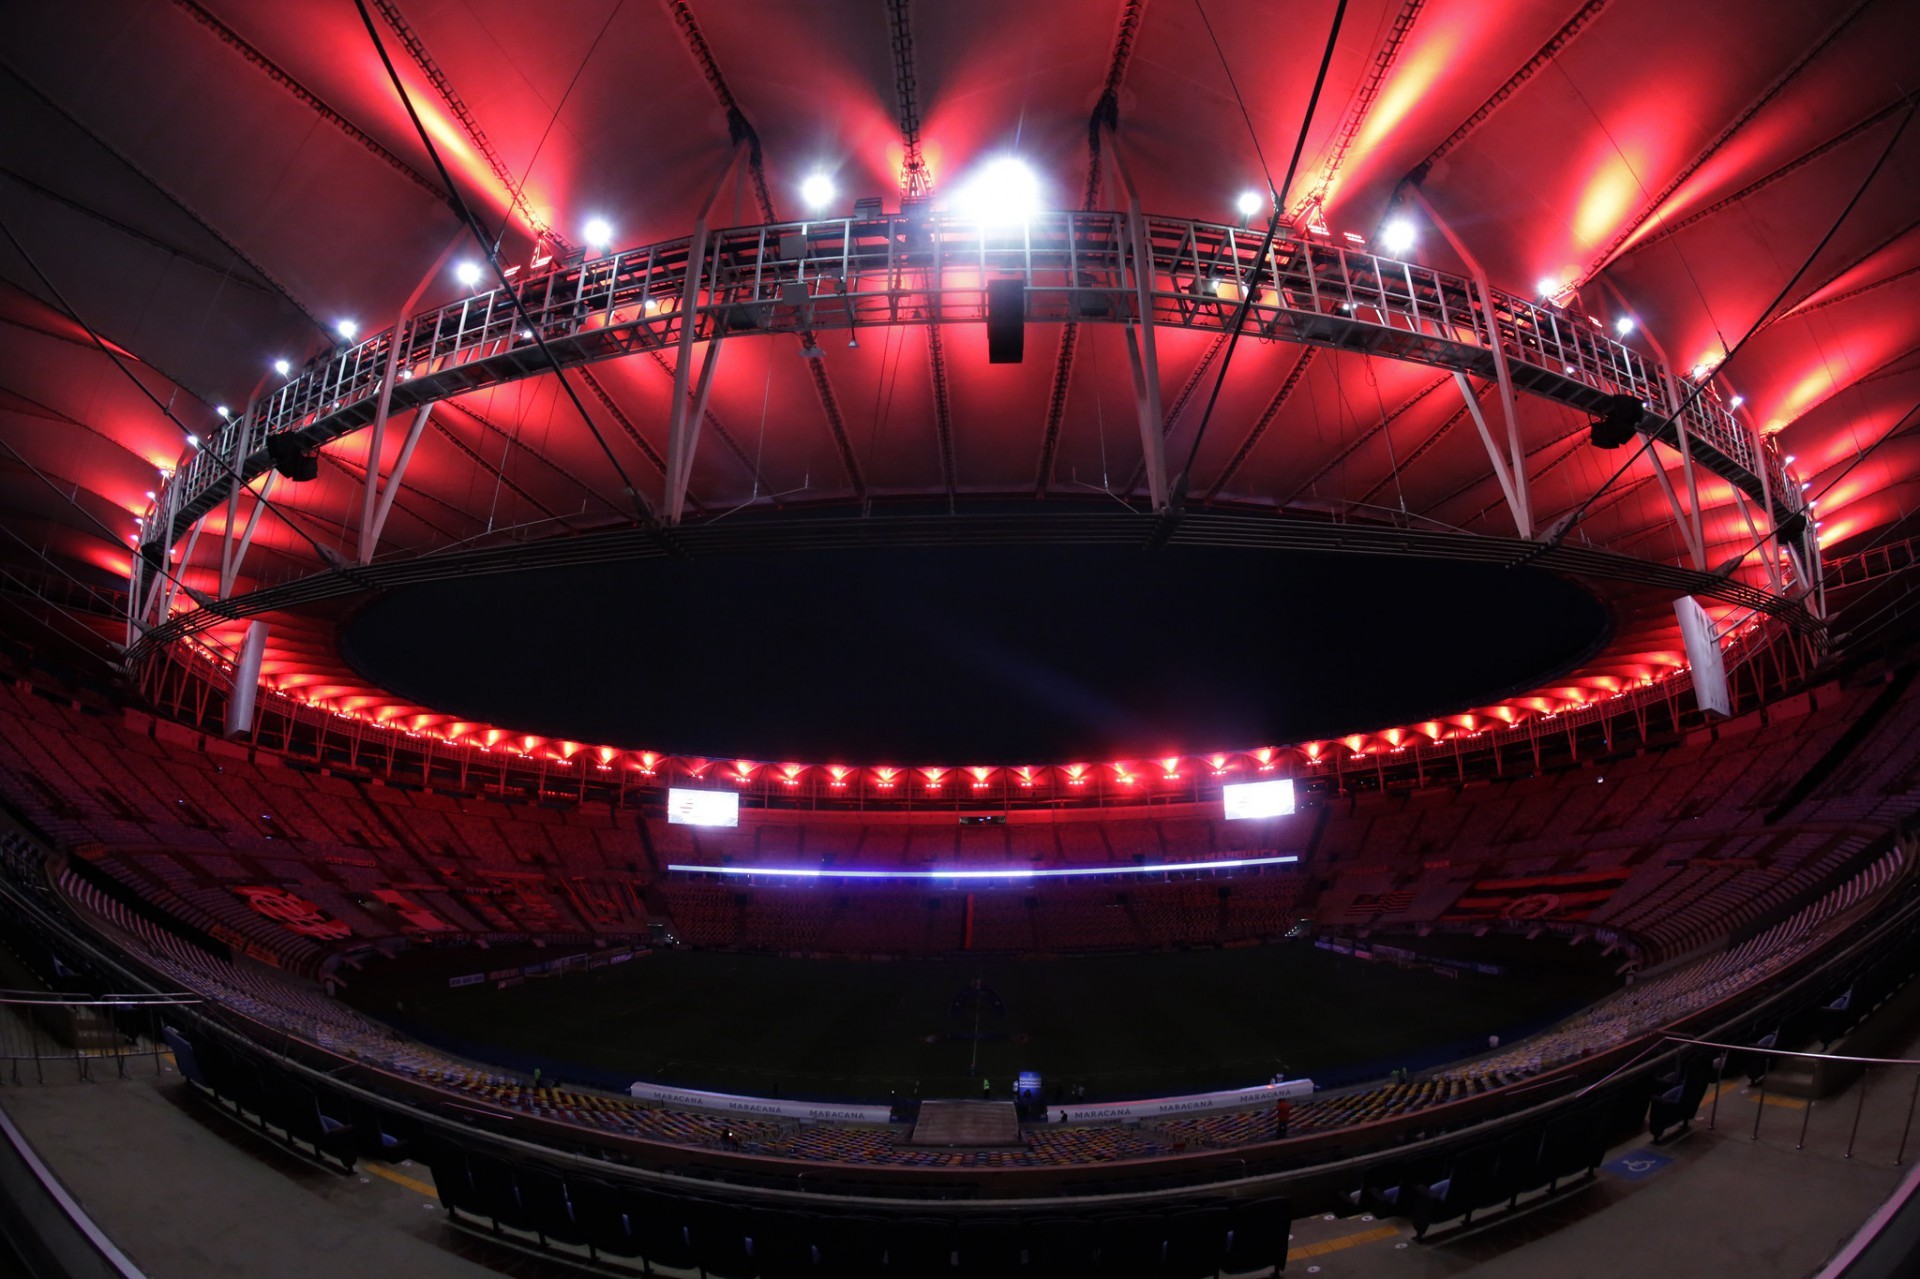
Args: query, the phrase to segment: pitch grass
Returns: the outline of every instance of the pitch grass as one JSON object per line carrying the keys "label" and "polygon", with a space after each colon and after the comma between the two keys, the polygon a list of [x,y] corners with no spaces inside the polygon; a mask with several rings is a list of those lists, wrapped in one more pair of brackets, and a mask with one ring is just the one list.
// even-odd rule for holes
{"label": "pitch grass", "polygon": [[[1020,1069],[1042,1072],[1050,1101],[1059,1087],[1084,1086],[1088,1098],[1168,1095],[1261,1083],[1280,1070],[1329,1084],[1382,1076],[1396,1066],[1419,1067],[1484,1051],[1490,1033],[1506,1041],[1556,1020],[1615,988],[1612,963],[1590,946],[1570,947],[1562,940],[1491,936],[1392,940],[1428,954],[1472,957],[1506,965],[1507,974],[1447,976],[1330,954],[1302,941],[1245,949],[1027,959],[995,955],[871,962],[686,951],[660,951],[615,967],[540,979],[501,991],[488,984],[449,990],[446,977],[554,957],[558,951],[420,951],[381,964],[358,978],[347,996],[355,1005],[470,1056],[516,1069],[617,1086],[634,1079],[761,1096],[883,1100],[887,1095],[978,1096],[982,1077],[1003,1097]],[[967,995],[977,978],[999,1001]]]}

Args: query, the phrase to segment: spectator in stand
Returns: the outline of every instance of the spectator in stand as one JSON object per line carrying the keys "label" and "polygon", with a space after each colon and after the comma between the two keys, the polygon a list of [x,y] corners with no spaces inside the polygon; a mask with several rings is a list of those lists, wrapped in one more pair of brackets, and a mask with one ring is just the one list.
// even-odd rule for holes
{"label": "spectator in stand", "polygon": [[1277,1101],[1275,1109],[1276,1133],[1276,1138],[1283,1138],[1287,1136],[1291,1115],[1291,1106],[1289,1100],[1283,1097]]}

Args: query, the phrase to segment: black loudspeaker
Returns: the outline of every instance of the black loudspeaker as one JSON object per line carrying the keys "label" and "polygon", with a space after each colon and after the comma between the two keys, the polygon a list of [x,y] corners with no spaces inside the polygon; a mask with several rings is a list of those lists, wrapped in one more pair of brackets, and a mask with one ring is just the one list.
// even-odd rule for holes
{"label": "black loudspeaker", "polygon": [[989,363],[998,364],[1021,363],[1024,355],[1025,309],[1025,283],[1019,279],[996,279],[989,282],[987,316]]}
{"label": "black loudspeaker", "polygon": [[1804,512],[1796,512],[1778,525],[1774,535],[1779,545],[1786,546],[1799,544],[1805,537],[1808,521]]}
{"label": "black loudspeaker", "polygon": [[305,451],[300,441],[290,434],[270,435],[265,443],[274,470],[291,482],[308,482],[317,479],[317,459]]}
{"label": "black loudspeaker", "polygon": [[1604,400],[1600,407],[1601,416],[1591,422],[1591,442],[1593,446],[1605,449],[1619,448],[1630,442],[1647,414],[1642,402],[1629,395],[1614,395]]}

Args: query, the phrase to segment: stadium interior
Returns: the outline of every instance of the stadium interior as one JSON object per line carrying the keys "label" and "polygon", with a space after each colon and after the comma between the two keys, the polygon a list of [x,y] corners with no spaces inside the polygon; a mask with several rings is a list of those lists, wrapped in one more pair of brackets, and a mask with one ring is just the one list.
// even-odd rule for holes
{"label": "stadium interior", "polygon": [[41,1277],[254,1275],[1075,1276],[1888,1276],[1920,1272],[1920,128],[1920,8],[1892,0],[971,0],[455,0],[20,0],[0,15],[0,1269]]}

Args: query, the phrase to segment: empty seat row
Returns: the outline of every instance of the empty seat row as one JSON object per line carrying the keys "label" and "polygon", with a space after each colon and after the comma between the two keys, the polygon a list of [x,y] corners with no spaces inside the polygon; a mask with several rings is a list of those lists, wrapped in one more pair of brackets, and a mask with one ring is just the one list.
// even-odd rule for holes
{"label": "empty seat row", "polygon": [[883,1276],[1115,1276],[1121,1279],[1208,1279],[1213,1275],[1266,1273],[1285,1267],[1291,1212],[1287,1199],[1224,1201],[1159,1211],[1087,1215],[872,1215],[741,1204],[686,1195],[575,1171],[508,1159],[490,1151],[439,1142],[426,1154],[442,1204],[457,1221],[501,1235],[603,1257],[698,1271],[712,1279],[766,1279]]}
{"label": "empty seat row", "polygon": [[1351,1207],[1384,1216],[1403,1216],[1414,1226],[1416,1239],[1423,1238],[1431,1227],[1457,1218],[1471,1224],[1473,1213],[1502,1205],[1513,1207],[1521,1195],[1543,1189],[1553,1194],[1568,1179],[1592,1177],[1603,1159],[1609,1137],[1635,1122],[1645,1103],[1645,1090],[1623,1088],[1601,1099],[1577,1105],[1545,1121],[1529,1125],[1498,1140],[1441,1153],[1376,1165],[1363,1175],[1360,1185],[1344,1196]]}

